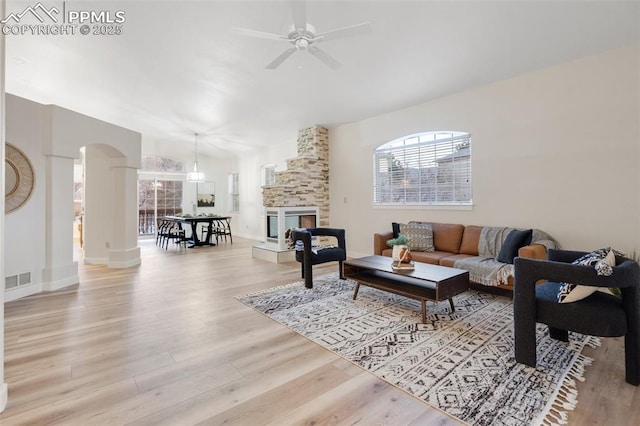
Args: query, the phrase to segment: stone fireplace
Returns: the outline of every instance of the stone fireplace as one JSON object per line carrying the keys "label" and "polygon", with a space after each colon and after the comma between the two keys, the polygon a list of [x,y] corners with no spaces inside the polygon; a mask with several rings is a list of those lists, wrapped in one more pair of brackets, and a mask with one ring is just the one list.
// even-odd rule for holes
{"label": "stone fireplace", "polygon": [[[297,157],[286,160],[286,170],[275,172],[275,184],[262,187],[263,203],[265,210],[265,240],[263,244],[254,246],[253,256],[276,261],[290,261],[294,259],[293,252],[287,249],[284,234],[287,229],[294,227],[320,227],[329,225],[329,182],[328,129],[316,125],[299,131],[297,142]],[[277,254],[264,253],[263,250]]]}

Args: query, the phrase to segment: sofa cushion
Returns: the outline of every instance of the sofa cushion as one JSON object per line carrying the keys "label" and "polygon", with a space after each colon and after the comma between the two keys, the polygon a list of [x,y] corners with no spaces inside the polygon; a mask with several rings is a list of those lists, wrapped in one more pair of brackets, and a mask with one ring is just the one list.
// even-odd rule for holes
{"label": "sofa cushion", "polygon": [[502,245],[497,259],[501,262],[511,264],[513,264],[513,260],[518,254],[519,249],[530,244],[532,236],[532,229],[524,230],[513,229],[507,236]]}
{"label": "sofa cushion", "polygon": [[483,227],[481,226],[469,225],[464,228],[464,230],[460,247],[460,253],[474,256],[478,256],[478,246],[481,232]]}
{"label": "sofa cushion", "polygon": [[378,255],[382,255],[384,250],[388,248],[387,241],[393,238],[392,231],[387,231],[389,232],[375,233],[373,237],[373,242],[374,254]]}
{"label": "sofa cushion", "polygon": [[[434,246],[436,251],[440,251],[449,252],[453,254],[459,253],[462,237],[464,230],[464,225],[458,224],[430,223],[433,229]],[[429,223],[429,222],[412,221],[411,223]]]}
{"label": "sofa cushion", "polygon": [[439,260],[439,264],[442,266],[453,267],[456,260],[465,258],[474,257],[476,257],[468,254],[453,254],[455,255],[450,255]]}
{"label": "sofa cushion", "polygon": [[427,223],[410,223],[408,224],[400,224],[399,227],[400,233],[406,235],[409,240],[409,247],[412,252],[416,251],[431,252],[435,251],[433,240],[433,232],[432,225]]}
{"label": "sofa cushion", "polygon": [[411,253],[413,261],[418,262],[439,265],[441,259],[452,255],[448,252],[437,251],[433,252],[421,252],[417,251]]}

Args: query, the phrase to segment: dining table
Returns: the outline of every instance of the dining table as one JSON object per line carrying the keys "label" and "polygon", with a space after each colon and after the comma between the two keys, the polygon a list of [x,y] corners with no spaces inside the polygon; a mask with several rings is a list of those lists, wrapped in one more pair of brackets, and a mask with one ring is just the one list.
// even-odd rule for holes
{"label": "dining table", "polygon": [[[187,215],[183,216],[165,216],[165,219],[174,221],[180,224],[190,224],[191,228],[191,235],[190,239],[191,243],[190,248],[202,246],[215,246],[216,242],[212,241],[212,237],[215,235],[214,228],[214,223],[226,222],[231,218],[227,216],[208,215],[196,216]],[[197,228],[200,223],[207,223],[207,231],[203,240],[198,239],[198,230]]]}

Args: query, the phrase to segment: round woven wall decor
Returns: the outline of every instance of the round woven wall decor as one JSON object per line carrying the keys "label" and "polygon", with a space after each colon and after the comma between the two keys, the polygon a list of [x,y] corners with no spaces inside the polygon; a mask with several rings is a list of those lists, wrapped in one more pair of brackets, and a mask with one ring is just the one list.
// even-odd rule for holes
{"label": "round woven wall decor", "polygon": [[32,166],[26,155],[16,147],[6,142],[5,147],[5,213],[9,213],[15,211],[27,202],[33,192],[35,180],[34,171]]}

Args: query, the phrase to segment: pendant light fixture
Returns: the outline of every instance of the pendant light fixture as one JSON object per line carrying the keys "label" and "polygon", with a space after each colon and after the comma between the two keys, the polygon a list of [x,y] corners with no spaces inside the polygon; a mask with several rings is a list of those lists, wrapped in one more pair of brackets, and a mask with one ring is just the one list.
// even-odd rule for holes
{"label": "pendant light fixture", "polygon": [[198,134],[194,132],[195,138],[195,159],[193,167],[193,171],[188,173],[186,179],[189,182],[205,182],[205,177],[204,173],[199,171],[198,168],[197,145]]}

